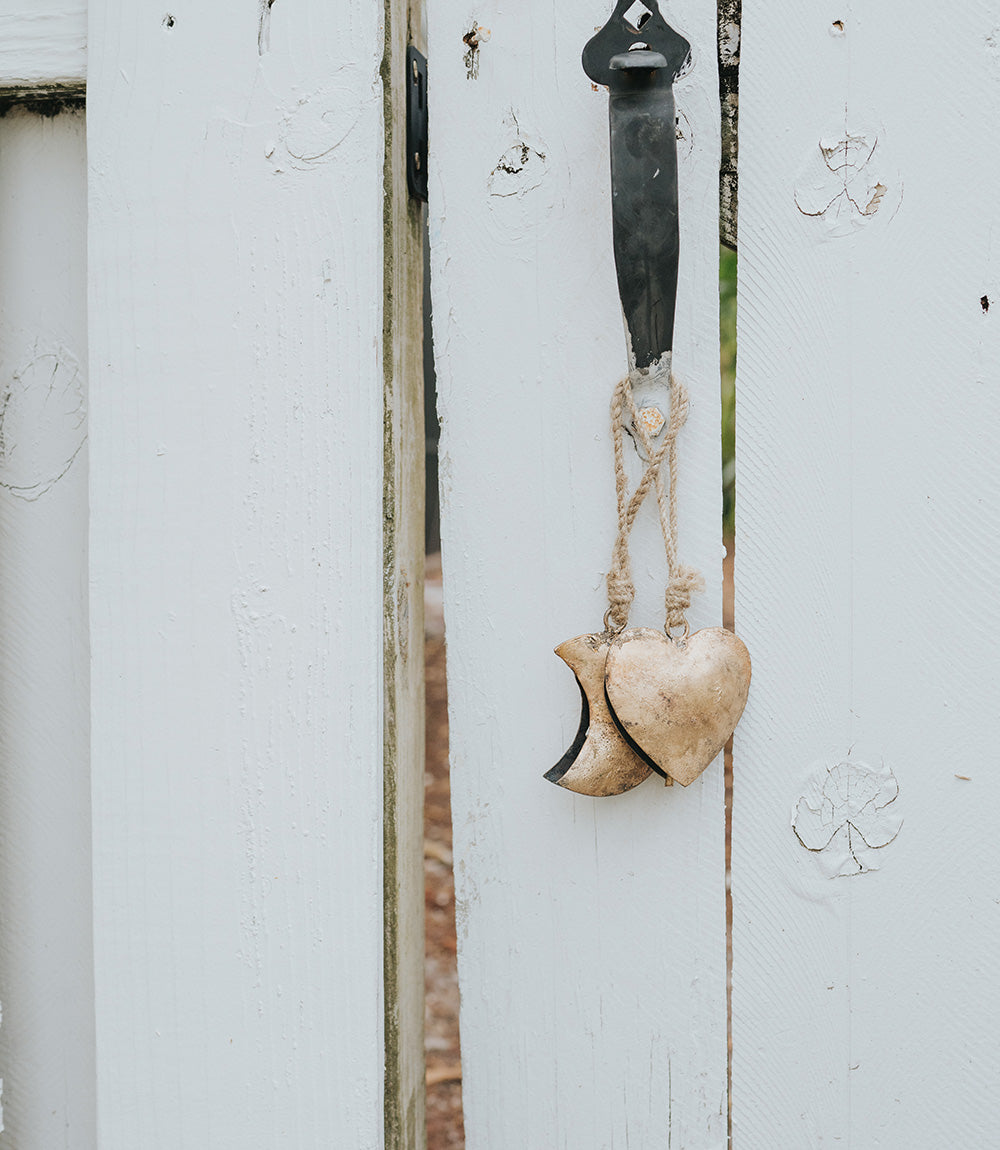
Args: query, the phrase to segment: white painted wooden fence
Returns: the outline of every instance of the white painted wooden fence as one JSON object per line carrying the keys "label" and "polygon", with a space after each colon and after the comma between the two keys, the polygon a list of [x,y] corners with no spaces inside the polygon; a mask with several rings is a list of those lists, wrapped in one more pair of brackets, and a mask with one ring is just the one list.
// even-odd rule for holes
{"label": "white painted wooden fence", "polygon": [[420,37],[405,2],[296,6],[229,2],[137,5],[124,0],[0,4],[0,99],[53,113],[53,99],[79,103],[86,85],[86,151],[82,110],[47,117],[17,108],[0,121],[0,1076],[5,1080],[6,1145],[20,1150],[337,1147],[369,1150],[422,1144],[420,791],[422,784],[419,210],[406,202],[401,121],[407,36]]}
{"label": "white painted wooden fence", "polygon": [[[430,228],[435,340],[441,416],[442,550],[450,680],[452,779],[462,995],[463,1094],[470,1147],[564,1150],[674,1144],[687,1150],[720,1150],[726,1143],[726,955],[723,789],[719,766],[687,789],[648,783],[614,800],[582,798],[542,780],[575,735],[580,713],[578,685],[551,650],[564,639],[603,628],[604,578],[614,537],[614,490],[608,408],[626,358],[611,245],[607,94],[593,89],[581,69],[580,48],[610,14],[605,0],[513,8],[494,0],[475,8],[480,45],[469,58],[470,8],[442,3],[429,5],[432,109],[433,115]],[[718,227],[719,118],[713,6],[689,0],[669,12],[694,49],[694,67],[675,88],[680,117],[681,261],[675,361],[695,400],[683,440],[682,553],[709,581],[691,616],[696,626],[720,622],[722,545],[719,428]],[[664,561],[654,515],[641,518],[633,549],[642,583],[633,618],[654,625],[663,605]]]}
{"label": "white painted wooden fence", "polygon": [[[756,659],[752,703],[735,741],[734,852],[733,1119],[736,1150],[838,1146],[936,1149],[992,1145],[1000,1117],[1000,997],[991,969],[1000,939],[1000,858],[995,730],[1000,713],[1000,613],[995,574],[1000,563],[997,436],[1000,430],[1000,315],[989,306],[1000,286],[994,190],[1000,175],[1000,15],[993,4],[888,6],[857,1],[816,10],[791,2],[745,5],[741,77],[737,625]],[[791,813],[807,846],[790,832]]]}
{"label": "white painted wooden fence", "polygon": [[[856,0],[842,5],[745,4],[741,71],[737,627],[754,655],[754,688],[736,741],[733,843],[733,1145],[736,1150],[981,1147],[996,1141],[999,1003],[990,969],[999,936],[994,729],[1000,718],[996,439],[1000,426],[994,221],[1000,91],[1000,22],[989,4],[892,6]],[[614,524],[607,400],[625,361],[611,253],[605,94],[592,91],[580,69],[579,50],[610,6],[561,0],[528,9],[489,0],[475,7],[430,1],[433,106],[431,231],[438,377],[442,394],[442,532],[450,675],[466,1126],[470,1149],[660,1147],[712,1150],[726,1146],[725,945],[721,761],[688,791],[649,783],[619,799],[583,799],[551,787],[539,777],[570,741],[578,718],[577,688],[550,648],[599,624]],[[718,157],[714,5],[674,0],[663,11],[696,47],[690,73],[678,84],[682,241],[676,365],[692,391],[692,418],[681,439],[681,553],[710,576],[696,622],[719,622],[719,562],[715,198]],[[644,522],[649,588],[664,580],[652,521]],[[637,621],[656,625],[658,602],[650,592]]]}
{"label": "white painted wooden fence", "polygon": [[[157,8],[114,0],[0,3],[0,99],[78,101],[55,118],[16,108],[0,120],[0,1062],[5,1108],[0,1150],[169,1150],[311,1148],[418,1150],[421,1144],[419,791],[421,776],[418,242],[422,212],[402,191],[404,44],[424,41],[418,6],[200,3]],[[997,594],[1000,289],[993,224],[1000,114],[1000,20],[985,2],[894,10],[863,0],[821,12],[782,0],[745,6],[742,50],[737,626],[754,656],[754,688],[736,743],[733,836],[732,1145],[738,1150],[987,1148],[998,1122],[997,847],[993,729],[999,716]],[[647,784],[617,799],[583,799],[542,780],[577,728],[578,689],[550,648],[600,624],[614,517],[607,401],[625,361],[611,250],[606,98],[582,76],[580,47],[609,14],[606,0],[467,7],[428,0],[433,149],[430,210],[451,701],[466,1124],[469,1150],[722,1150],[728,1135],[724,813],[720,762],[688,789]],[[713,4],[671,0],[664,13],[695,46],[691,68],[678,84],[682,252],[675,366],[692,391],[692,414],[681,440],[681,555],[707,576],[692,622],[720,621],[717,269],[718,95]],[[663,568],[651,513],[637,527],[638,623],[656,623]]]}

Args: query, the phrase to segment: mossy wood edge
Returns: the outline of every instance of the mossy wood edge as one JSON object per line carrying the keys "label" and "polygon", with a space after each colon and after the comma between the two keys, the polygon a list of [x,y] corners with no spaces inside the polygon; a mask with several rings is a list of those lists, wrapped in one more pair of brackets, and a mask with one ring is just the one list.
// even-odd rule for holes
{"label": "mossy wood edge", "polygon": [[423,271],[423,208],[408,195],[406,180],[406,47],[411,42],[424,51],[421,0],[385,0],[385,51],[382,67],[385,130],[383,315],[384,421],[383,583],[384,607],[384,970],[385,1066],[385,1145],[388,1150],[420,1150],[426,1144],[423,1037],[423,895],[422,830],[424,738],[423,629],[424,464],[422,275]]}

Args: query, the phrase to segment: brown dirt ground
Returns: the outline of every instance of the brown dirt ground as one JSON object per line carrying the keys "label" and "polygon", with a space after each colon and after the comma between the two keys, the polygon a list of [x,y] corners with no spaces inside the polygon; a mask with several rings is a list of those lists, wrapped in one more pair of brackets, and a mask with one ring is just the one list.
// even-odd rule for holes
{"label": "brown dirt ground", "polygon": [[455,912],[448,754],[448,730],[445,641],[441,603],[440,555],[427,558],[425,617],[426,696],[425,837],[424,857],[426,930],[425,951],[425,1046],[427,1066],[427,1110],[428,1150],[461,1150],[465,1147],[458,1017],[459,999],[456,960]]}

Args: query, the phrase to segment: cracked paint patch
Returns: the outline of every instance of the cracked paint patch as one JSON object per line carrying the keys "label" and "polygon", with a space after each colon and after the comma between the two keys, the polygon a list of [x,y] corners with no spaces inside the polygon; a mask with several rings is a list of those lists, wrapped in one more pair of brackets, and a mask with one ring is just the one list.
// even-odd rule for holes
{"label": "cracked paint patch", "polygon": [[538,187],[544,178],[546,167],[546,156],[522,141],[509,147],[500,158],[488,179],[489,195],[499,197],[522,196],[531,190]]}
{"label": "cracked paint patch", "polygon": [[890,204],[890,219],[902,196],[901,182],[888,172],[880,137],[874,133],[846,133],[821,139],[799,179],[794,195],[796,205],[804,216],[823,218],[836,234],[844,234],[865,223]]}
{"label": "cracked paint patch", "polygon": [[514,141],[501,155],[486,181],[489,196],[501,198],[522,197],[542,184],[548,169],[548,159],[541,142],[522,130],[516,112],[512,109],[504,120],[504,130],[513,132]]}
{"label": "cracked paint patch", "polygon": [[86,409],[82,371],[73,357],[64,351],[36,353],[4,383],[0,392],[0,486],[19,498],[32,502],[49,491],[70,468],[86,439]]}
{"label": "cracked paint patch", "polygon": [[895,805],[899,792],[898,783],[891,769],[884,765],[876,768],[857,760],[844,760],[831,767],[821,763],[814,773],[805,794],[799,798],[792,812],[792,829],[801,845],[818,855],[828,877],[848,877],[879,869],[879,863],[875,852],[886,847],[897,837],[903,822]]}

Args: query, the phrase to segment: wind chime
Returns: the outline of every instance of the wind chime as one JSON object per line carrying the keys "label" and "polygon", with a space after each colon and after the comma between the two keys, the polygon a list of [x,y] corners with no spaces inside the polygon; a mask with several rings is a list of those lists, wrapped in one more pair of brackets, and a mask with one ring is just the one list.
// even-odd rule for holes
{"label": "wind chime", "polygon": [[[583,48],[583,69],[593,82],[609,89],[614,252],[628,344],[629,372],[615,387],[611,404],[618,524],[607,583],[609,605],[602,630],[565,641],[555,651],[574,672],[582,693],[582,721],[571,747],[544,777],[570,790],[592,796],[619,795],[642,782],[653,772],[687,787],[720,753],[743,713],[752,669],[746,647],[730,630],[709,628],[690,633],[686,617],[692,595],[704,587],[700,574],[677,561],[677,438],[688,414],[688,393],[671,371],[679,246],[676,130],[673,82],[690,57],[690,44],[664,21],[656,0],[620,0],[608,22]],[[634,592],[628,541],[640,507],[651,490],[656,495],[668,573],[664,630],[628,627]],[[631,493],[625,468],[624,434],[632,434],[646,469]]]}

